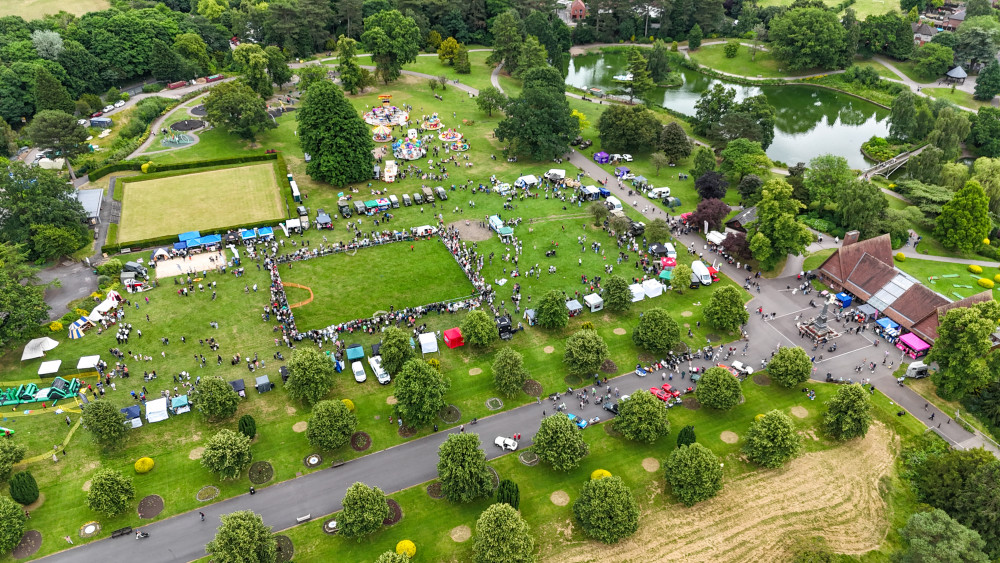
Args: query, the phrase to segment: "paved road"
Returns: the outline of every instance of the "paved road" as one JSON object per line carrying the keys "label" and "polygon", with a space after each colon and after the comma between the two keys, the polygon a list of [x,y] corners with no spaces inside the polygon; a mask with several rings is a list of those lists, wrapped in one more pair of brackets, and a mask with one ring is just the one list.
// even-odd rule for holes
{"label": "paved road", "polygon": [[67,305],[71,302],[86,296],[98,289],[97,277],[92,274],[92,269],[81,262],[69,260],[37,272],[41,283],[48,283],[54,280],[60,280],[59,287],[50,286],[46,289],[44,297],[50,308],[49,315],[49,321],[57,320],[68,312]]}

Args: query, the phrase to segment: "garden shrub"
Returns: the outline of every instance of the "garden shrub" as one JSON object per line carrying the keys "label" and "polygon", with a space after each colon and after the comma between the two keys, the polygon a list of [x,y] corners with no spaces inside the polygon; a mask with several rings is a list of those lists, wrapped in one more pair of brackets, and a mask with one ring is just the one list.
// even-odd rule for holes
{"label": "garden shrub", "polygon": [[99,275],[112,276],[119,276],[123,268],[123,264],[121,260],[117,258],[111,258],[96,268]]}
{"label": "garden shrub", "polygon": [[103,287],[111,281],[110,277],[106,275],[99,275],[97,279],[97,282],[99,287]]}
{"label": "garden shrub", "polygon": [[982,274],[983,270],[981,266],[973,264],[971,264],[967,267],[968,271],[974,274]]}
{"label": "garden shrub", "polygon": [[906,257],[904,253],[902,252],[897,252],[895,256],[896,261],[902,262],[905,261]]}
{"label": "garden shrub", "polygon": [[441,372],[441,363],[439,359],[435,358],[431,358],[431,359],[425,361],[429,364],[429,365],[439,372]]}
{"label": "garden shrub", "polygon": [[154,465],[154,460],[149,457],[141,457],[135,462],[134,467],[136,472],[140,474],[145,474],[152,470]]}
{"label": "garden shrub", "polygon": [[27,505],[34,503],[39,497],[39,492],[36,480],[29,471],[23,471],[15,474],[10,478],[9,485],[11,497],[20,504]]}
{"label": "garden shrub", "polygon": [[58,321],[54,321],[49,324],[49,328],[51,332],[58,332],[63,330],[64,326],[62,322]]}
{"label": "garden shrub", "polygon": [[354,412],[356,407],[352,400],[346,398],[341,400],[349,412]]}
{"label": "garden shrub", "polygon": [[1000,274],[996,274],[993,279],[995,283],[1000,283]]}
{"label": "garden shrub", "polygon": [[241,416],[238,422],[238,431],[251,440],[257,435],[257,429],[255,420],[251,415],[247,414],[242,416]]}
{"label": "garden shrub", "polygon": [[75,308],[75,313],[80,316],[89,316],[90,312],[86,310],[81,308]]}
{"label": "garden shrub", "polygon": [[[862,144],[862,151],[871,158],[879,162],[883,162],[892,158],[898,154],[897,150],[891,146],[885,138],[874,136]],[[896,186],[890,185],[891,188]]]}
{"label": "garden shrub", "polygon": [[581,330],[596,330],[595,325],[590,321],[586,321],[581,324]]}
{"label": "garden shrub", "polygon": [[409,540],[402,540],[397,543],[396,549],[396,553],[402,555],[404,554],[411,558],[415,556],[416,550],[415,544]]}
{"label": "garden shrub", "polygon": [[595,480],[600,479],[613,475],[608,471],[604,469],[595,469],[591,474],[591,480]]}
{"label": "garden shrub", "polygon": [[990,279],[986,278],[980,278],[977,282],[979,286],[988,289],[993,289],[995,285],[994,281]]}

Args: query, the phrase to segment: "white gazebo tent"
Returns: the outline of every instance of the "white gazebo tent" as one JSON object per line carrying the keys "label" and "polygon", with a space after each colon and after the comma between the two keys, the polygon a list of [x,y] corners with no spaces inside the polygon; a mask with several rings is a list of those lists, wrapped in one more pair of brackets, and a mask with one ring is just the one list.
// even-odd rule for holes
{"label": "white gazebo tent", "polygon": [[438,352],[438,345],[435,333],[430,332],[420,334],[418,338],[420,345],[422,354]]}
{"label": "white gazebo tent", "polygon": [[90,371],[95,370],[97,366],[100,361],[100,355],[89,356],[81,357],[78,363],[77,367],[78,371]]}
{"label": "white gazebo tent", "polygon": [[38,375],[40,376],[49,375],[57,373],[61,366],[62,360],[54,360],[50,361],[43,362],[40,366],[38,370]]}
{"label": "white gazebo tent", "polygon": [[60,342],[48,337],[40,337],[32,340],[28,342],[22,354],[21,361],[39,358],[45,356],[45,352],[55,348]]}
{"label": "white gazebo tent", "polygon": [[637,302],[643,300],[645,297],[645,292],[641,284],[632,284],[629,286],[632,296],[631,302]]}
{"label": "white gazebo tent", "polygon": [[589,308],[591,312],[597,312],[602,310],[604,304],[603,300],[597,293],[592,293],[584,296],[584,302]]}
{"label": "white gazebo tent", "polygon": [[656,280],[652,279],[647,279],[642,283],[642,287],[647,298],[652,298],[660,296],[662,293],[664,288],[663,284]]}
{"label": "white gazebo tent", "polygon": [[161,398],[146,402],[146,419],[148,423],[153,423],[165,420],[168,418],[168,406],[166,398]]}

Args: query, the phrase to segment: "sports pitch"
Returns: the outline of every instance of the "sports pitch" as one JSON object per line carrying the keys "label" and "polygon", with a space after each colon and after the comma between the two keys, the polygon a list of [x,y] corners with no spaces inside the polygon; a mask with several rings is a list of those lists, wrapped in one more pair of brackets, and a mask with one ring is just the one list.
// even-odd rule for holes
{"label": "sports pitch", "polygon": [[126,183],[123,191],[122,212],[118,235],[118,242],[129,242],[197,230],[203,231],[284,218],[285,208],[272,163],[266,163]]}

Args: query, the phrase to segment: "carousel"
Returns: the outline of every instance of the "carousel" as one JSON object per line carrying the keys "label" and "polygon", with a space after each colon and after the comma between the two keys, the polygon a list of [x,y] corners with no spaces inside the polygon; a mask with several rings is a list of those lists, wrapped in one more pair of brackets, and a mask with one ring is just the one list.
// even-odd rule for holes
{"label": "carousel", "polygon": [[441,141],[450,142],[448,143],[456,142],[462,139],[463,135],[451,128],[450,128],[438,135],[438,137]]}
{"label": "carousel", "polygon": [[427,151],[422,142],[418,140],[411,140],[407,139],[394,142],[392,146],[394,156],[399,159],[409,161],[416,160],[424,157]]}
{"label": "carousel", "polygon": [[451,151],[462,152],[468,151],[470,147],[469,143],[463,140],[459,140],[461,141],[453,142],[449,147]]}
{"label": "carousel", "polygon": [[370,111],[364,114],[363,118],[368,125],[390,127],[398,125],[403,127],[409,119],[409,113],[395,106],[382,105],[373,108]]}
{"label": "carousel", "polygon": [[441,129],[443,125],[436,112],[427,119],[422,123],[422,129],[427,130],[437,130]]}
{"label": "carousel", "polygon": [[372,133],[372,137],[373,141],[378,142],[385,142],[389,141],[392,137],[392,130],[388,127],[384,125],[378,125],[373,129]]}

